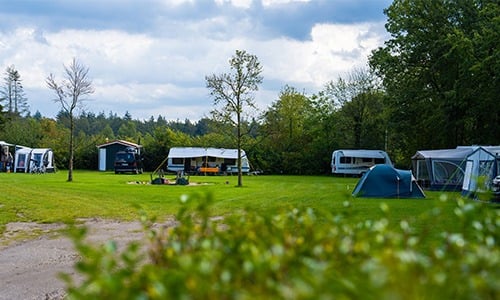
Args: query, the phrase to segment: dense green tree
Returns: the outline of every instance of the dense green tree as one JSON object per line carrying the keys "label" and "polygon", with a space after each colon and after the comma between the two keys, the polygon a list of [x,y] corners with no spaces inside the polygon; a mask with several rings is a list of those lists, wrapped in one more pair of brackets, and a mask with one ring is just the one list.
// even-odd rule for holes
{"label": "dense green tree", "polygon": [[365,69],[354,69],[344,78],[340,77],[335,81],[330,81],[325,88],[325,93],[329,97],[331,102],[330,107],[333,107],[333,112],[336,118],[336,129],[340,147],[345,148],[355,148],[380,149],[384,148],[384,134],[386,127],[383,100],[383,93],[379,91],[378,82],[374,74]]}
{"label": "dense green tree", "polygon": [[330,163],[333,150],[338,149],[344,144],[344,139],[340,139],[341,133],[339,130],[339,124],[337,116],[336,117],[337,109],[334,103],[325,91],[321,91],[318,93],[311,96],[311,102],[313,106],[313,112],[307,122],[307,127],[313,140],[310,143],[311,150],[308,154],[311,162],[314,173],[331,173]]}
{"label": "dense green tree", "polygon": [[136,129],[136,125],[133,121],[129,120],[125,120],[121,125],[118,130],[118,138],[124,140],[137,140],[138,138],[137,130]]}
{"label": "dense green tree", "polygon": [[302,173],[308,169],[310,164],[309,157],[305,154],[309,152],[310,140],[309,129],[305,125],[312,112],[312,106],[310,101],[306,96],[299,92],[294,88],[286,85],[281,91],[278,100],[274,102],[264,115],[264,121],[261,131],[265,136],[269,146],[269,153],[273,153],[274,159],[271,165],[274,172],[281,172],[297,174]]}
{"label": "dense green tree", "polygon": [[43,146],[41,142],[43,137],[44,133],[42,129],[41,124],[38,120],[30,117],[22,118],[24,117],[18,117],[9,119],[4,130],[2,131],[0,140],[1,139],[13,144],[30,147],[39,147]]}
{"label": "dense green tree", "polygon": [[438,0],[434,1],[420,0],[396,0],[384,11],[388,18],[386,29],[392,35],[384,46],[374,51],[370,59],[371,66],[382,79],[388,96],[387,103],[389,107],[392,132],[398,135],[394,140],[398,143],[397,147],[408,157],[418,148],[448,148],[463,144],[481,143],[488,144],[499,143],[500,133],[496,128],[500,121],[500,107],[497,103],[500,92],[500,51],[498,44],[500,37],[500,10],[498,1],[490,0]]}
{"label": "dense green tree", "polygon": [[243,50],[236,50],[235,54],[229,61],[231,73],[215,74],[205,77],[207,87],[214,98],[214,104],[216,108],[212,111],[212,115],[217,119],[232,124],[236,129],[236,135],[235,135],[238,154],[238,186],[242,186],[242,177],[241,152],[243,137],[248,133],[244,131],[243,123],[248,120],[245,116],[253,108],[255,108],[254,97],[254,92],[258,90],[259,84],[262,83],[263,77],[261,76],[262,68],[257,56],[250,54]]}
{"label": "dense green tree", "polygon": [[104,137],[104,140],[106,140],[110,141],[116,138],[113,131],[110,125],[108,124],[106,124],[101,130],[98,134],[103,137]]}

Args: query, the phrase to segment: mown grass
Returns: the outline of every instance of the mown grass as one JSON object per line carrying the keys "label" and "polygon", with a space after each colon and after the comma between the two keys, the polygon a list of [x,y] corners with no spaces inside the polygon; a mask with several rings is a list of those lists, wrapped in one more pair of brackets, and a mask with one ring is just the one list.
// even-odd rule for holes
{"label": "mown grass", "polygon": [[[194,186],[149,185],[150,174],[132,175],[124,174],[118,175],[109,172],[83,171],[76,170],[74,174],[74,182],[66,182],[67,172],[63,171],[53,174],[36,175],[26,174],[0,173],[0,182],[2,182],[2,196],[0,200],[0,231],[8,222],[25,221],[45,223],[73,221],[78,218],[88,218],[95,217],[128,220],[138,219],[141,213],[161,219],[176,213],[180,206],[181,195],[204,194],[211,194],[216,201],[211,207],[211,215],[222,215],[244,210],[256,211],[262,214],[272,214],[289,209],[309,207],[322,212],[334,214],[341,213],[349,214],[353,221],[378,219],[383,213],[382,208],[390,211],[388,215],[392,224],[397,224],[402,220],[415,220],[418,216],[417,226],[423,231],[439,232],[444,230],[453,229],[455,216],[453,212],[459,193],[426,192],[427,199],[372,199],[352,198],[351,193],[358,179],[327,176],[244,176],[243,187],[236,188],[237,176],[190,176],[190,183],[200,183]],[[433,209],[442,210],[445,217],[437,221],[420,217]],[[425,220],[432,222],[432,226],[426,225]],[[452,201],[441,201],[444,197]]]}

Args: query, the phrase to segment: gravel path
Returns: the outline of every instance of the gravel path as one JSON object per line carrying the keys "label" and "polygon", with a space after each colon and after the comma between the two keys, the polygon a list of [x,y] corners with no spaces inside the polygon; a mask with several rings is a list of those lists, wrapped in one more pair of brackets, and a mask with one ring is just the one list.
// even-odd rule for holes
{"label": "gravel path", "polygon": [[[63,281],[57,276],[62,272],[74,275],[73,265],[79,258],[70,240],[57,231],[63,229],[65,225],[59,224],[10,223],[0,238],[0,300],[33,299],[62,299],[65,294]],[[122,249],[126,244],[132,241],[139,241],[144,238],[141,224],[137,222],[124,222],[96,219],[83,221],[89,230],[87,236],[89,242],[100,244],[110,240],[117,241],[118,249]]]}

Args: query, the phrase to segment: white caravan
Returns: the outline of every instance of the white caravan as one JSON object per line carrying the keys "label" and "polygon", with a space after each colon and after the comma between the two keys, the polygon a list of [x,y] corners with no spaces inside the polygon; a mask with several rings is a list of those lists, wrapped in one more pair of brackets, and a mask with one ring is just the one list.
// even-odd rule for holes
{"label": "white caravan", "polygon": [[[190,147],[174,147],[170,149],[168,156],[167,169],[175,172],[182,171],[190,173],[204,173],[208,172],[213,173],[237,173],[238,171],[237,163],[238,153],[237,149],[210,148]],[[241,150],[242,173],[248,173],[250,169],[249,162],[244,150]]]}
{"label": "white caravan", "polygon": [[332,154],[331,164],[332,174],[355,175],[359,176],[365,173],[368,169],[377,164],[384,164],[392,166],[392,163],[387,153],[381,150],[335,150]]}

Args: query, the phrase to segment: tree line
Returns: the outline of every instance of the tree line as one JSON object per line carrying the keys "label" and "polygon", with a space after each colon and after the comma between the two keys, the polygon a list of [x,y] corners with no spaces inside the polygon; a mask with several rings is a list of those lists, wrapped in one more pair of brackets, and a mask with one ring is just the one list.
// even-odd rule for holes
{"label": "tree line", "polygon": [[[384,11],[388,18],[386,25],[390,38],[370,55],[368,68],[357,68],[328,82],[321,91],[310,95],[300,92],[293,86],[285,85],[270,106],[259,112],[254,110],[251,94],[241,94],[243,102],[233,102],[238,105],[248,104],[242,116],[229,116],[231,101],[238,100],[237,95],[225,94],[219,80],[238,79],[239,73],[206,76],[207,86],[219,108],[200,120],[167,120],[161,116],[152,116],[147,120],[136,120],[128,111],[123,117],[113,113],[81,111],[75,115],[63,108],[55,118],[45,118],[38,112],[31,115],[22,88],[20,75],[13,66],[6,69],[4,83],[0,88],[2,129],[0,139],[13,143],[33,147],[51,147],[54,151],[58,168],[64,168],[69,165],[70,138],[74,136],[74,167],[81,169],[97,169],[97,145],[116,139],[122,139],[142,144],[144,148],[144,161],[146,170],[153,170],[166,156],[171,147],[190,146],[235,148],[239,145],[246,151],[253,168],[269,173],[296,174],[326,174],[330,172],[330,158],[333,150],[343,148],[383,149],[389,153],[397,167],[409,168],[411,155],[422,149],[454,148],[459,145],[482,144],[498,144],[500,140],[500,108],[498,104],[500,59],[500,51],[497,46],[500,37],[499,2],[490,0],[454,1],[396,0]],[[243,66],[251,62],[259,68],[257,57],[238,50],[230,62]],[[251,91],[256,90],[262,79],[259,72],[254,72],[255,80],[248,83]],[[243,111],[243,107],[234,106],[232,112]]]}

